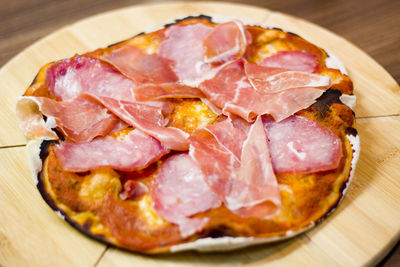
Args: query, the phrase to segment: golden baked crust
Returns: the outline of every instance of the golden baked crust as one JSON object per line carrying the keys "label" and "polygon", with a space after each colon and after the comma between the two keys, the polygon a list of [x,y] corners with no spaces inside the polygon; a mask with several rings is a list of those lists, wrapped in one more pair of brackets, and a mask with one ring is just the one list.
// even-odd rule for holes
{"label": "golden baked crust", "polygon": [[[64,172],[53,150],[56,141],[43,141],[40,156],[43,162],[43,169],[38,175],[38,188],[46,201],[54,210],[60,211],[73,226],[86,234],[105,242],[134,251],[149,253],[167,252],[171,246],[196,240],[200,238],[225,236],[266,238],[271,237],[285,237],[288,231],[300,231],[321,220],[336,206],[342,197],[342,193],[349,179],[353,154],[353,149],[346,135],[354,132],[355,120],[353,111],[339,100],[340,94],[353,94],[352,81],[338,70],[327,68],[325,64],[326,52],[296,35],[277,29],[266,29],[256,26],[248,26],[253,40],[247,55],[249,61],[255,63],[277,51],[304,50],[317,56],[320,62],[319,74],[330,76],[333,82],[332,87],[323,94],[314,105],[297,113],[331,129],[342,141],[343,156],[338,167],[334,170],[307,174],[276,174],[281,191],[282,209],[278,215],[271,219],[242,218],[232,213],[224,206],[195,215],[194,217],[208,216],[210,220],[204,230],[188,238],[181,237],[177,226],[161,218],[153,209],[149,192],[138,199],[122,200],[119,195],[126,180],[133,177],[151,188],[155,174],[166,157],[140,171],[130,172],[123,172],[107,168],[101,168],[82,173]],[[198,99],[170,100],[175,110],[169,117],[169,124],[190,133],[199,127],[207,126],[217,121],[219,116]],[[164,35],[165,28],[148,34],[142,34],[104,49],[98,49],[85,55],[90,56],[103,54],[128,44],[139,47],[150,53],[155,53]],[[53,98],[45,83],[46,70],[52,63],[43,67],[24,95],[29,96],[44,96]],[[203,16],[196,18],[191,17],[181,20],[176,24],[204,23],[208,25],[214,25],[209,18]],[[111,134],[116,138],[122,138],[131,129],[126,129],[121,132]]]}

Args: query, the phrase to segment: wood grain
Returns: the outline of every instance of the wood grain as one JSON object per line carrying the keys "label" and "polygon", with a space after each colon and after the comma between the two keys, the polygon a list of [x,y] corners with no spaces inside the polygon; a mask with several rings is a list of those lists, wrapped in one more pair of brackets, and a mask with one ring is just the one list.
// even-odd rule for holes
{"label": "wood grain", "polygon": [[93,266],[107,246],[84,236],[58,217],[44,201],[35,186],[27,163],[25,147],[0,149],[0,255],[0,266]]}
{"label": "wood grain", "polygon": [[[132,264],[136,266],[153,265],[165,266],[170,265],[192,266],[205,265],[258,265],[263,264],[286,265],[296,263],[319,265],[326,264],[331,265],[352,266],[377,263],[399,238],[400,222],[400,189],[398,177],[400,162],[400,117],[396,116],[400,111],[398,103],[400,99],[399,87],[391,76],[370,57],[341,37],[300,19],[258,8],[211,3],[190,4],[185,2],[177,4],[135,7],[109,12],[68,26],[38,42],[18,55],[0,70],[1,91],[0,146],[11,146],[25,144],[25,139],[17,128],[14,112],[15,102],[29,84],[40,66],[50,61],[71,56],[127,38],[152,26],[170,22],[170,18],[199,13],[230,15],[252,21],[258,24],[273,24],[295,32],[338,55],[348,65],[350,76],[354,81],[359,102],[355,113],[361,117],[358,122],[362,145],[362,153],[354,182],[339,209],[324,223],[308,233],[297,238],[274,246],[260,246],[233,253],[213,254],[184,253],[176,255],[150,257],[129,253],[116,249],[108,249],[101,258],[105,246],[84,237],[55,216],[40,197],[31,182],[23,153],[24,147],[0,149],[1,178],[0,183],[0,205],[5,208],[0,210],[0,265],[9,266],[30,264],[35,266],[50,265],[61,258],[65,259],[65,264],[90,266],[97,262],[99,266],[115,266]],[[26,250],[30,244],[39,251],[51,249],[53,256],[45,257],[34,250]],[[8,8],[15,9],[18,4],[9,4]],[[81,263],[73,253],[83,257]],[[16,220],[22,224],[12,224]],[[43,235],[43,242],[38,242]]]}

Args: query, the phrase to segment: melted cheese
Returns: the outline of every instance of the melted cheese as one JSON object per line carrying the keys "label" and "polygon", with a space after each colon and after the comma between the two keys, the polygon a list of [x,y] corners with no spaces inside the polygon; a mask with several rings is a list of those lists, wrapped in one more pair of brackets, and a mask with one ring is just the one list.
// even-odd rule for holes
{"label": "melted cheese", "polygon": [[138,203],[138,207],[142,216],[141,218],[145,221],[146,221],[149,226],[156,227],[161,226],[167,224],[167,221],[166,221],[154,211],[152,204],[152,201],[149,195],[145,195],[140,199]]}
{"label": "melted cheese", "polygon": [[103,198],[107,192],[111,190],[117,193],[121,191],[121,184],[119,179],[119,175],[116,172],[109,168],[93,170],[91,174],[87,175],[82,183],[81,190],[80,188],[79,195],[83,197],[95,199]]}
{"label": "melted cheese", "polygon": [[218,117],[209,107],[200,100],[184,100],[176,105],[174,111],[170,117],[170,121],[169,126],[180,128],[186,132],[191,133],[198,128],[207,126],[213,123]]}
{"label": "melted cheese", "polygon": [[159,46],[159,40],[152,38],[152,34],[148,34],[150,35],[140,35],[130,41],[129,43],[137,47],[142,49],[148,54],[156,54]]}

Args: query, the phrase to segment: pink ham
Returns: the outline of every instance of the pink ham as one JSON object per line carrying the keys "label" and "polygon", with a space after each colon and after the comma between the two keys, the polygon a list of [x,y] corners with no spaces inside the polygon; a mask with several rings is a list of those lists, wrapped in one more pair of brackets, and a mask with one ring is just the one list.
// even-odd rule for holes
{"label": "pink ham", "polygon": [[239,118],[227,119],[205,128],[196,130],[190,137],[190,155],[199,165],[205,176],[205,180],[212,190],[217,193],[220,198],[230,210],[243,217],[253,217],[264,218],[271,217],[279,210],[280,204],[280,198],[278,185],[272,167],[267,145],[267,141],[262,122],[259,116],[255,123],[251,125]]}
{"label": "pink ham", "polygon": [[275,68],[282,68],[286,69],[312,73],[318,71],[320,66],[319,61],[316,55],[303,51],[295,50],[293,51],[281,51],[266,58],[262,60],[259,64],[263,66]]}
{"label": "pink ham", "polygon": [[230,190],[229,184],[231,179],[234,177],[236,169],[240,167],[240,159],[243,141],[246,139],[247,133],[242,129],[236,127],[230,118],[225,120],[214,124],[205,128],[198,129],[189,137],[190,145],[189,154],[199,165],[205,176],[205,180],[215,193],[216,192],[223,200]]}
{"label": "pink ham", "polygon": [[213,27],[205,25],[201,23],[195,23],[197,24],[183,25],[185,26],[174,25],[170,26],[165,32],[166,39],[161,42],[159,49],[159,55],[163,57],[174,61],[175,64],[173,68],[175,72],[181,81],[185,81],[190,83],[194,81],[203,79],[205,75],[207,75],[211,68],[210,64],[204,63],[204,54],[206,49],[203,44],[203,42],[208,35],[213,31]]}
{"label": "pink ham", "polygon": [[176,82],[178,78],[172,69],[173,62],[169,59],[163,58],[157,55],[151,55],[147,54],[139,48],[131,45],[126,45],[113,50],[110,53],[100,56],[100,59],[104,60],[111,64],[122,73],[133,80],[138,84],[151,83],[155,84]]}
{"label": "pink ham", "polygon": [[135,87],[134,90],[135,97],[137,101],[147,101],[158,100],[168,98],[203,98],[204,96],[202,92],[198,88],[192,87],[177,83],[166,83],[162,84],[146,84],[139,86]]}
{"label": "pink ham", "polygon": [[215,26],[212,32],[208,35],[203,44],[206,48],[205,55],[205,62],[210,63],[219,63],[230,60],[240,59],[244,54],[246,50],[248,42],[252,41],[251,40],[251,36],[245,29],[243,25],[240,21],[235,21],[219,24]]}
{"label": "pink ham", "polygon": [[239,169],[237,170],[235,179],[232,182],[232,187],[229,193],[226,197],[226,204],[229,209],[243,217],[271,218],[278,212],[281,206],[280,190],[273,170],[266,137],[261,117],[259,116],[252,125],[246,139],[243,144],[243,148],[241,154],[241,164]]}
{"label": "pink ham", "polygon": [[278,123],[271,120],[265,119],[264,123],[269,142],[269,148],[271,155],[273,165],[275,172],[300,173],[308,173],[331,170],[337,168],[340,162],[342,155],[342,141],[332,131],[324,127],[313,121],[300,116],[293,116]]}
{"label": "pink ham", "polygon": [[143,183],[138,181],[130,180],[129,180],[124,183],[123,190],[119,195],[122,200],[127,200],[127,199],[131,200],[135,200],[140,198],[145,195],[149,191],[147,186]]}
{"label": "pink ham", "polygon": [[67,59],[59,61],[55,63],[47,69],[46,78],[46,82],[53,95],[59,99],[65,100],[74,98],[83,93],[110,97],[117,99],[122,99],[128,101],[134,101],[132,89],[137,85],[132,81],[111,67],[110,65],[99,60],[81,56],[77,56],[72,59]]}
{"label": "pink ham", "polygon": [[164,127],[168,121],[163,117],[161,107],[152,106],[145,103],[137,102],[128,102],[111,98],[98,96],[94,98],[102,104],[109,110],[126,123],[144,132],[160,141],[165,148],[176,150],[188,150],[188,134],[178,128],[170,127]]}
{"label": "pink ham", "polygon": [[187,237],[203,229],[209,220],[207,217],[195,218],[191,218],[191,216],[208,210],[220,206],[221,203],[218,197],[208,186],[204,180],[204,175],[194,161],[186,154],[178,154],[170,157],[163,163],[155,179],[152,191],[152,197],[154,205],[154,209],[165,219],[170,222],[178,225],[183,238]]}
{"label": "pink ham", "polygon": [[122,120],[118,120],[118,121],[111,130],[111,133],[119,132],[129,127],[129,125],[123,121]]}
{"label": "pink ham", "polygon": [[247,77],[252,85],[256,90],[258,92],[262,94],[268,94],[296,88],[311,87],[323,89],[329,88],[331,84],[330,76],[323,76],[306,72],[296,71],[291,71],[286,69],[274,68],[266,67],[250,63],[246,61],[244,65],[245,72]]}
{"label": "pink ham", "polygon": [[215,77],[200,84],[200,89],[207,97],[210,101],[218,107],[222,108],[224,113],[230,112],[239,116],[248,121],[252,121],[256,116],[266,114],[272,115],[275,120],[280,121],[299,111],[308,107],[314,103],[317,98],[323,94],[324,90],[313,88],[296,88],[275,93],[269,94],[261,94],[254,89],[245,75],[243,64],[241,61],[236,61],[227,65],[219,71]]}
{"label": "pink ham", "polygon": [[80,96],[72,100],[60,102],[55,101],[48,98],[38,97],[37,99],[41,104],[42,113],[47,116],[55,117],[58,127],[59,125],[65,134],[65,135],[69,137],[71,141],[78,142],[82,142],[89,141],[98,136],[104,136],[110,132],[119,120],[114,114],[109,113],[107,109],[84,96]]}
{"label": "pink ham", "polygon": [[[112,114],[107,111],[104,107],[84,96],[80,96],[72,100],[62,101],[56,101],[49,98],[41,97],[25,97],[20,100],[26,104],[24,105],[33,105],[39,107],[30,109],[30,112],[19,118],[24,121],[32,122],[32,114],[38,113],[37,119],[42,120],[42,114],[47,116],[47,120],[54,120],[55,124],[51,127],[59,127],[60,129],[68,139],[74,142],[84,142],[89,141],[98,136],[104,136],[109,133],[120,120]],[[35,133],[26,132],[27,136],[34,135],[41,132],[37,128]],[[20,110],[19,114],[22,114]]]}
{"label": "pink ham", "polygon": [[139,130],[133,130],[121,140],[108,136],[101,138],[95,139],[90,142],[80,143],[74,143],[65,141],[55,146],[54,151],[63,169],[67,171],[82,172],[102,167],[110,167],[119,170],[130,171],[143,168],[156,161],[170,151],[162,146],[159,141],[145,134]]}
{"label": "pink ham", "polygon": [[218,123],[205,127],[204,130],[210,132],[219,144],[223,146],[228,150],[233,153],[237,160],[240,160],[242,146],[241,145],[245,140],[250,127],[250,124],[240,118],[233,115],[229,114],[228,118]]}

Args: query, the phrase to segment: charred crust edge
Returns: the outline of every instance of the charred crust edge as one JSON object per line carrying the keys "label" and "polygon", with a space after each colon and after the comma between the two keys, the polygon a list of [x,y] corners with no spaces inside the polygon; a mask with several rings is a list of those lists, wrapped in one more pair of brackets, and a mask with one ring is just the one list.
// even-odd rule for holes
{"label": "charred crust edge", "polygon": [[[189,16],[179,19],[174,20],[174,22],[166,24],[162,27],[166,28],[176,24],[183,21],[191,19],[204,19],[212,23],[212,18],[213,17],[201,14],[197,16]],[[146,34],[146,32],[141,32],[125,40],[122,40],[106,46],[109,48],[116,46],[133,38]]]}
{"label": "charred crust edge", "polygon": [[345,131],[345,132],[347,135],[351,135],[355,137],[359,134],[358,133],[356,129],[352,127],[347,127]]}
{"label": "charred crust edge", "polygon": [[204,19],[210,22],[212,22],[212,17],[207,15],[199,14],[201,15],[193,16],[194,15],[189,16],[179,19],[175,19],[174,22],[165,24],[164,25],[165,28],[169,27],[183,21],[191,19]]}
{"label": "charred crust edge", "polygon": [[116,42],[112,44],[107,45],[107,48],[111,48],[118,45],[131,39],[145,34],[145,32],[141,32],[137,34],[132,37],[128,38],[128,39]]}
{"label": "charred crust edge", "polygon": [[323,118],[329,110],[331,105],[335,103],[338,103],[343,104],[340,99],[340,97],[342,94],[339,90],[333,89],[329,89],[323,93],[312,106],[313,107],[317,110],[319,116]]}
{"label": "charred crust edge", "polygon": [[[352,172],[352,167],[351,165],[349,172],[349,174],[346,181],[342,183],[341,188],[340,186],[339,194],[338,198],[335,203],[332,204],[323,216],[322,216],[316,221],[316,225],[320,224],[325,219],[330,216],[329,215],[333,213],[339,205],[343,199],[345,195],[347,189],[350,184],[351,180],[353,179]],[[358,135],[357,130],[351,127],[348,127],[345,131],[347,135],[351,135],[355,137],[359,136]],[[352,143],[352,147],[353,153],[355,152],[354,148]],[[354,160],[354,153],[353,156],[352,161]]]}
{"label": "charred crust edge", "polygon": [[[90,226],[86,222],[82,225],[76,222],[69,218],[69,217],[63,210],[59,208],[51,197],[46,190],[43,179],[44,179],[43,174],[43,166],[42,169],[37,175],[38,181],[37,187],[42,197],[45,201],[55,212],[60,212],[64,220],[76,229],[86,235],[97,240],[109,245],[116,246],[116,244],[112,244],[106,237],[102,235],[94,234],[90,231]],[[43,141],[40,147],[40,151],[39,155],[42,162],[43,163],[48,156],[50,147],[57,143],[56,141]]]}
{"label": "charred crust edge", "polygon": [[38,78],[38,76],[40,72],[40,70],[35,76],[31,83],[30,83],[29,87],[30,87],[36,83]]}

